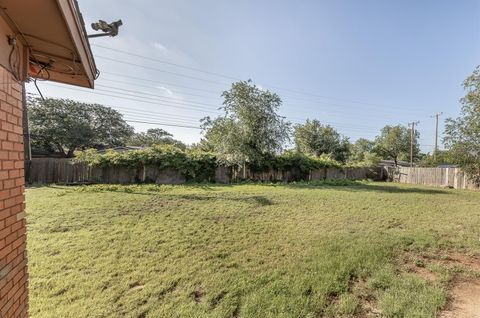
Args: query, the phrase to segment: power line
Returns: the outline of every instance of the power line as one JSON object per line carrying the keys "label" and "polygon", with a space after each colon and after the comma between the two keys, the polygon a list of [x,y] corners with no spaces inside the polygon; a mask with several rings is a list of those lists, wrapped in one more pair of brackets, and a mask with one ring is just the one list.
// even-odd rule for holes
{"label": "power line", "polygon": [[[175,115],[168,114],[156,112],[148,110],[143,110],[135,108],[126,107],[120,106],[116,106],[106,105],[108,106],[117,109],[122,112],[127,113],[135,113],[139,115],[153,116],[155,115],[175,118],[193,120],[198,120],[201,118],[195,117],[191,117]],[[380,132],[376,129],[372,129],[373,127],[360,126],[356,126],[353,129],[350,124],[343,123],[324,121],[323,124],[327,124],[339,127],[343,130],[347,130],[367,132]],[[302,121],[302,122],[306,120],[306,118],[292,117],[288,117],[289,119]]]}
{"label": "power line", "polygon": [[[134,90],[132,90],[121,88],[105,85],[96,85],[96,86],[108,88],[116,90],[120,90],[123,92],[129,92],[137,94],[147,95],[159,98],[167,99],[171,100],[184,101],[181,99],[179,99],[171,97],[155,94],[148,93]],[[220,107],[220,105],[208,104],[205,103],[188,100],[183,100],[186,102],[194,104],[209,106]]]}
{"label": "power line", "polygon": [[[191,123],[191,120],[200,120],[200,118],[189,117],[167,114],[133,108],[124,107],[120,106],[106,105],[104,106],[110,107],[117,110],[121,112],[128,113],[125,115],[132,116],[131,114],[138,117],[141,116],[145,116],[147,120],[151,120],[152,118],[159,119],[172,119],[176,121],[180,121],[187,122]],[[358,127],[346,127],[342,125],[348,125],[343,123],[327,122],[322,122],[325,124],[329,124],[333,126],[342,131],[361,132],[365,133],[368,132],[374,133],[378,133],[379,130],[366,127],[364,128]],[[146,102],[145,103],[164,106],[168,106],[170,105],[157,104]],[[307,120],[304,118],[294,118],[302,121]],[[166,117],[170,118],[162,118],[158,116]],[[89,93],[93,93],[94,92],[85,91]],[[123,98],[122,96],[117,98]],[[112,95],[110,96],[117,97]],[[141,118],[144,119],[144,117]]]}
{"label": "power line", "polygon": [[[106,79],[103,77],[96,81],[98,82],[99,81],[103,82],[103,81],[115,83],[124,84],[131,86],[133,86],[145,88],[158,90],[159,89],[168,89],[168,88],[160,86],[151,86],[138,84],[136,83],[121,81],[110,79]],[[205,98],[212,99],[218,99],[220,95],[215,95],[215,97],[211,96],[196,94],[184,92],[182,90],[181,94],[184,95],[188,95]],[[99,84],[94,85],[98,87]],[[165,84],[168,85],[172,85],[170,84]]]}
{"label": "power line", "polygon": [[[155,97],[159,98],[175,100],[179,100],[183,102],[191,104],[195,104],[207,106],[212,106],[217,108],[222,107],[219,105],[202,103],[196,101],[179,99],[171,97],[159,95],[157,94],[152,94],[135,90],[132,90],[115,87],[106,85],[95,85],[98,86],[108,88],[116,90],[120,90],[122,92],[114,92],[115,93],[121,94],[125,94],[124,91],[142,95],[146,95]],[[101,90],[96,89],[99,91],[112,92],[112,91],[105,90],[99,89]],[[139,96],[131,95],[137,97],[144,98],[143,96]],[[331,104],[328,106],[335,106],[335,104],[331,105]],[[333,111],[336,112],[340,112],[338,111]],[[297,109],[300,107],[296,107]]]}
{"label": "power line", "polygon": [[[218,114],[219,113],[213,110],[217,110],[221,107],[219,105],[209,104],[186,100],[182,100],[164,96],[156,95],[156,98],[140,96],[137,94],[141,94],[154,95],[138,91],[134,94],[125,93],[122,88],[108,86],[115,90],[119,90],[120,91],[115,91],[100,89],[94,91],[86,90],[74,87],[68,87],[50,83],[45,84],[55,87],[82,92],[90,94],[113,97],[121,99],[131,100],[146,103],[164,106],[169,107],[175,107],[168,104],[181,105],[186,105],[181,107],[176,105],[176,108],[183,108],[192,110],[203,110]],[[346,111],[336,110],[327,110],[331,113],[345,114]],[[374,118],[383,119],[383,117],[375,117],[371,115],[365,114],[360,116],[366,116],[370,119]],[[153,103],[150,101],[161,102],[163,104]],[[171,101],[169,100],[165,101],[165,99],[172,99],[178,101]],[[203,106],[212,106],[216,108],[214,109],[207,107]],[[303,107],[295,107],[295,111],[296,110]],[[107,93],[112,93],[117,95],[105,94]],[[138,98],[144,99],[140,101]],[[293,109],[292,107],[287,109]],[[319,111],[316,108],[315,111]],[[312,109],[306,108],[308,110]]]}
{"label": "power line", "polygon": [[184,119],[176,118],[172,118],[165,116],[150,116],[143,114],[138,114],[125,112],[121,112],[123,115],[129,118],[132,118],[146,120],[162,120],[173,121],[177,123],[188,124],[199,124],[199,121],[193,120]]}
{"label": "power line", "polygon": [[[183,105],[188,105],[181,107],[177,105],[172,105],[160,103],[156,103],[149,101],[141,100],[137,98],[132,98],[121,96],[109,94],[94,92],[95,91],[81,90],[76,88],[70,87],[65,87],[49,83],[45,83],[48,85],[61,88],[66,89],[77,91],[90,94],[117,98],[125,100],[129,100],[134,101],[155,105],[166,107],[177,108],[175,109],[182,108],[187,109],[195,111],[202,111],[206,112],[210,111],[212,113],[217,113],[211,111],[212,110],[204,107],[196,106],[190,106],[187,104],[172,102],[168,101],[168,103]],[[125,95],[118,92],[114,92],[117,94]],[[145,97],[140,97],[143,98]]]}
{"label": "power line", "polygon": [[[67,89],[82,92],[95,94],[98,92],[104,92],[117,94],[134,97],[145,99],[152,100],[174,104],[192,106],[202,109],[209,110],[218,110],[222,105],[209,104],[193,101],[174,98],[160,95],[145,93],[144,92],[128,90],[120,88],[102,85],[99,85],[103,87],[108,87],[120,91],[116,91],[101,89],[96,89],[93,91],[87,89],[83,89],[65,86],[49,83],[45,84],[50,86]],[[141,95],[150,95],[156,97],[150,97],[138,96]],[[125,93],[122,91],[133,92],[135,94]],[[202,107],[205,106],[212,106],[215,108],[207,107]]]}
{"label": "power line", "polygon": [[240,79],[209,71],[202,70],[197,68],[186,66],[175,63],[162,60],[133,53],[118,49],[115,49],[97,44],[92,44],[92,46],[99,47],[103,49],[104,49],[121,53],[126,54],[132,56],[134,56],[148,60],[153,61],[160,63],[177,67],[189,70],[191,70],[203,73],[220,77],[228,79],[237,81],[240,80]]}
{"label": "power line", "polygon": [[[288,98],[286,99],[292,99],[302,101],[330,106],[336,106],[344,108],[349,108],[354,107],[353,105],[335,104],[329,102],[307,99],[283,94],[281,95]],[[186,89],[196,90],[205,92],[210,93],[219,97],[222,92],[217,92],[210,90],[200,89],[187,86],[174,84],[170,83],[162,83],[157,84],[163,85],[167,85],[179,87]],[[117,73],[105,72],[105,71],[101,74],[113,75],[113,76],[129,78],[151,83],[155,83],[153,80],[144,78],[134,77],[128,75],[124,75]],[[153,88],[157,89],[157,87],[148,86],[140,85],[129,82],[122,82],[109,79],[100,78],[100,80],[104,80],[108,81],[117,82],[137,86],[149,88]],[[391,111],[391,109],[386,107],[376,105],[378,106],[373,106],[378,110],[382,111],[386,113],[396,113]],[[395,110],[402,110],[407,112],[411,112],[418,113],[418,109],[413,109],[396,107]],[[206,96],[200,96],[204,97],[211,98]],[[190,93],[186,93],[187,95]]]}
{"label": "power line", "polygon": [[[211,111],[212,109],[207,108],[198,106],[193,106],[189,107],[182,103],[182,106],[172,105],[161,103],[156,103],[149,101],[142,100],[135,98],[120,96],[109,94],[94,92],[96,91],[82,90],[77,88],[69,87],[65,87],[55,84],[47,83],[47,85],[87,93],[89,94],[105,96],[117,98],[124,100],[129,100],[136,101],[148,104],[156,105],[165,107],[169,107],[177,109],[179,108],[197,111],[200,111],[217,115],[221,115],[221,113]],[[346,128],[342,128],[342,130],[358,131],[363,132],[367,132],[371,128],[365,127],[367,128],[361,128],[357,129],[348,127]],[[327,122],[323,122],[327,124],[331,124],[335,126],[340,125],[347,125],[349,124]],[[155,100],[155,99],[143,97],[139,97],[142,98],[151,100]],[[298,119],[303,121],[307,118],[296,118]],[[125,95],[119,92],[113,92],[116,94]],[[378,132],[378,130],[370,130],[370,132]],[[131,95],[127,94],[126,96],[134,96],[136,95]],[[169,101],[166,103],[175,103]],[[197,107],[193,109],[192,107]],[[294,118],[296,117],[290,117],[290,118]],[[118,106],[113,107],[114,108]]]}
{"label": "power line", "polygon": [[[241,80],[236,77],[208,71],[161,60],[154,58],[130,52],[122,50],[110,48],[99,45],[94,46],[128,55],[133,56],[140,58],[174,66],[185,69],[192,70],[233,80]],[[369,106],[379,107],[383,109],[386,107],[378,104],[368,103],[354,100],[328,96],[302,91],[300,91],[268,84],[263,85],[269,87],[279,90],[287,91],[296,94],[338,101],[357,104],[361,104]],[[116,62],[134,66],[148,69],[152,69],[163,72],[169,73],[177,76],[188,77],[187,75],[179,74],[179,73],[160,70],[142,65],[123,61],[99,55],[95,56]],[[203,79],[195,77],[190,77],[190,78],[207,82],[224,85],[224,83]],[[416,109],[409,109],[413,111],[416,111]]]}
{"label": "power line", "polygon": [[145,121],[131,120],[126,120],[127,122],[131,122],[140,123],[157,125],[168,126],[186,128],[188,128],[201,130],[201,128],[200,127],[184,125],[180,125],[164,123],[154,122]]}
{"label": "power line", "polygon": [[[125,107],[118,106],[104,105],[115,109],[120,107],[119,111],[124,112],[127,117],[125,120],[127,122],[140,123],[164,126],[176,127],[183,128],[196,129],[200,130],[201,128],[197,126],[194,126],[194,123],[190,121],[190,119],[195,120],[195,118],[161,113],[148,111],[144,111],[136,109]],[[344,130],[366,132],[368,131],[378,133],[380,130],[375,130],[359,129],[348,127],[340,130]],[[165,119],[170,120],[171,118],[176,121],[168,123],[157,121],[155,120],[163,120]],[[343,124],[339,123],[323,122],[327,124],[331,124],[335,126]],[[432,146],[434,145],[422,144],[418,144],[421,146]],[[418,122],[413,122],[408,124],[412,124],[412,126],[418,124]],[[32,93],[32,95],[37,95],[39,94]],[[126,111],[122,110],[122,108],[128,110]],[[414,133],[414,127],[411,132]],[[172,117],[170,118],[163,118],[165,117]],[[163,117],[159,117],[159,115]]]}
{"label": "power line", "polygon": [[[200,111],[213,114],[220,115],[221,113],[216,112],[212,112],[210,108],[208,108],[197,106],[188,107],[182,105],[187,105],[189,104],[180,103],[181,106],[165,104],[165,102],[161,103],[156,103],[149,101],[141,100],[134,98],[127,97],[114,95],[110,94],[99,93],[94,91],[86,90],[82,90],[77,88],[69,87],[64,87],[56,84],[46,83],[49,85],[56,87],[83,92],[95,95],[107,96],[121,99],[137,101],[143,103],[178,109],[179,108],[197,111]],[[329,122],[326,121],[322,123],[329,124],[336,126],[343,125],[348,127],[340,127],[341,130],[345,130],[355,132],[373,132],[378,133],[379,129],[371,127],[366,127],[362,128],[359,126],[355,126],[359,128],[351,128],[349,124]],[[302,121],[307,120],[305,118],[288,117],[294,119],[298,119]],[[139,98],[141,98],[155,101],[157,99],[148,98],[140,96]],[[168,101],[167,103],[171,103],[180,104],[178,103]],[[113,93],[122,95],[122,93],[118,92]],[[116,108],[118,106],[112,106],[112,108]],[[133,96],[128,94],[125,96]]]}
{"label": "power line", "polygon": [[[149,79],[138,77],[132,76],[128,74],[115,73],[115,72],[102,71],[102,74],[104,74],[131,79],[135,79],[135,80],[147,82],[152,83],[156,83],[160,85],[168,85],[188,89],[206,92],[212,92],[214,91],[199,88],[195,88],[187,86],[177,84],[161,82],[155,82],[151,79]],[[217,92],[214,93],[217,94]]]}
{"label": "power line", "polygon": [[[331,106],[348,107],[352,107],[351,105],[333,104],[329,102],[314,100],[307,99],[289,95],[281,94],[289,98],[304,101]],[[359,102],[340,99],[337,98],[336,100],[342,100],[347,102],[367,105],[372,106],[382,111],[390,112],[390,108],[383,106],[374,104],[370,104]],[[106,74],[110,75],[124,77],[143,81],[150,82],[154,82],[153,80],[144,78],[134,77],[117,73],[106,72],[102,72],[102,74]],[[209,90],[194,88],[186,86],[169,83],[159,83],[159,84],[175,86],[180,87],[187,89],[197,90],[211,93],[221,95],[216,92]],[[409,111],[413,112],[418,113],[418,109],[405,108],[395,107],[395,109],[400,110]],[[129,66],[133,63],[123,62],[125,61],[115,60],[119,63],[127,63]],[[137,66],[150,69],[150,68],[142,66],[135,64]],[[131,84],[130,82],[125,84]]]}
{"label": "power line", "polygon": [[150,67],[151,66],[146,66],[139,64],[124,61],[100,55],[96,55],[95,58],[99,58],[115,62],[133,66],[150,70],[155,70],[155,71],[164,73],[176,76],[192,79],[213,84],[222,85],[229,85],[230,83],[219,82],[193,76],[186,75],[175,72],[168,71]]}

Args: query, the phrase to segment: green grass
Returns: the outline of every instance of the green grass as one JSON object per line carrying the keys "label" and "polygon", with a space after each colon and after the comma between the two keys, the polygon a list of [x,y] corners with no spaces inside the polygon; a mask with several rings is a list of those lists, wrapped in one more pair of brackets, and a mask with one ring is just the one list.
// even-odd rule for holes
{"label": "green grass", "polygon": [[[475,254],[480,253],[479,235],[480,221],[480,193],[375,183],[319,184],[300,183],[289,185],[269,185],[125,186],[43,187],[27,189],[28,237],[31,317],[334,317],[367,316],[372,307],[389,317],[434,317],[446,302],[448,279],[429,281],[404,270],[399,258],[403,255],[439,255],[454,250]],[[439,268],[445,277],[449,277],[448,269]]]}

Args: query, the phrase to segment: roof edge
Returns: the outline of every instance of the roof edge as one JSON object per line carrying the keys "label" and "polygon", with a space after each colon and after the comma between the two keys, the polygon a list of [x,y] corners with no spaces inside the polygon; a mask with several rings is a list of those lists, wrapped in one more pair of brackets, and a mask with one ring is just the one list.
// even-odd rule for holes
{"label": "roof edge", "polygon": [[79,54],[82,66],[88,79],[89,87],[93,89],[94,87],[94,81],[97,76],[97,69],[86,31],[83,17],[79,9],[78,0],[56,0],[58,7],[61,11],[72,40]]}

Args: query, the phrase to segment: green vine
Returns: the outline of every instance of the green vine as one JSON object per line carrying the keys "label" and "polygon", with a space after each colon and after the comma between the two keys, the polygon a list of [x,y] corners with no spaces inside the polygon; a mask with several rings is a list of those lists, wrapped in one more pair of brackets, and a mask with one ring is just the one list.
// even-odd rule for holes
{"label": "green vine", "polygon": [[99,153],[96,149],[91,149],[76,153],[75,161],[93,166],[106,167],[118,166],[138,168],[144,166],[154,166],[163,169],[172,168],[182,173],[188,181],[200,182],[213,180],[217,164],[215,155],[207,152],[202,152],[194,150],[188,150],[184,151],[172,145],[160,145],[139,150],[135,150],[123,152],[108,151],[104,153]]}
{"label": "green vine", "polygon": [[[157,167],[161,170],[171,168],[176,170],[183,174],[188,181],[202,182],[207,181],[211,181],[214,179],[216,168],[220,165],[215,154],[198,150],[183,150],[171,145],[160,145],[138,150],[133,150],[124,152],[108,151],[100,154],[96,149],[92,149],[76,153],[75,162],[82,163],[92,166],[105,167],[119,166],[135,168],[140,168],[146,166],[152,166]],[[297,171],[301,174],[307,175],[310,171],[323,168],[329,168],[334,167],[339,168],[346,167],[333,159],[327,155],[323,155],[319,157],[312,156],[293,151],[289,151],[277,156],[266,156],[260,161],[246,164],[254,172],[265,172],[270,170],[285,171]],[[232,163],[231,167],[235,167]]]}

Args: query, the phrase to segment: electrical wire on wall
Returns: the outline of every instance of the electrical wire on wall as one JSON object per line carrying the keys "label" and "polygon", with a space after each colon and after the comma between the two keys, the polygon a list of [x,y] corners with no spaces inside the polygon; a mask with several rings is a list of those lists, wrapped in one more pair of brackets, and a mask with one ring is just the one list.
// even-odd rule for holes
{"label": "electrical wire on wall", "polygon": [[50,78],[50,74],[48,70],[47,71],[46,66],[41,66],[35,77],[33,77],[33,82],[42,100],[45,101],[45,99],[37,83],[37,81],[41,72],[46,72],[47,76],[45,77],[41,76],[44,80],[48,80]]}
{"label": "electrical wire on wall", "polygon": [[8,39],[9,45],[11,45],[11,51],[10,51],[8,59],[10,71],[17,82],[20,82],[20,55],[17,43],[17,36],[9,36]]}

